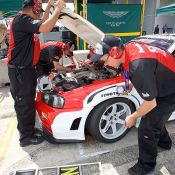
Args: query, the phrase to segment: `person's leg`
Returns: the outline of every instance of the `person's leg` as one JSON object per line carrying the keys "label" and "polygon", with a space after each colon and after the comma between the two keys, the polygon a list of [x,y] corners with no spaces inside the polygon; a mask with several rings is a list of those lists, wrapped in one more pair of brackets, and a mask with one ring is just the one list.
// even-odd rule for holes
{"label": "person's leg", "polygon": [[[161,133],[159,137],[158,146],[165,149],[171,149],[172,143],[172,141],[165,126],[164,126],[161,131]],[[168,103],[167,112],[170,112],[166,114],[167,116],[168,117],[164,117],[164,121],[165,120],[171,115],[175,108],[175,93],[173,94],[172,94],[164,98],[163,98],[165,102],[163,103]],[[164,106],[166,106],[165,104]]]}
{"label": "person's leg", "polygon": [[17,123],[17,128],[20,134],[20,143],[24,143],[24,142],[29,144],[29,140],[30,140],[34,133],[35,119],[35,115],[36,111],[35,107],[35,103],[36,83],[36,75],[35,70],[31,69],[23,70],[9,69],[9,76],[11,84],[11,93],[15,102],[14,106],[17,115],[18,125]]}
{"label": "person's leg", "polygon": [[160,135],[158,143],[158,146],[164,149],[168,149],[167,150],[171,149],[172,143],[172,141],[169,135],[167,129],[166,131],[166,127],[163,127],[163,128]]}
{"label": "person's leg", "polygon": [[[138,161],[141,166],[142,164],[143,169],[144,169],[147,171],[151,171],[154,167],[156,164],[157,150],[157,146],[158,138],[156,137],[156,133],[159,134],[161,129],[156,129],[156,125],[152,123],[153,117],[154,119],[154,114],[152,114],[153,112],[152,113],[145,116],[145,118],[142,118],[138,130],[138,135],[139,153],[139,157]],[[158,114],[155,115],[158,116]]]}
{"label": "person's leg", "polygon": [[[9,77],[11,82],[11,92],[14,99],[14,105],[17,116],[18,123],[17,126],[18,130],[20,134],[20,141],[21,141],[26,138],[31,136],[33,132],[34,128],[35,120],[35,106],[34,102],[35,94],[35,84],[33,80],[34,77],[31,71],[31,75],[28,75],[28,72],[24,70],[22,70],[10,69],[9,73]],[[18,79],[20,78],[21,80]]]}
{"label": "person's leg", "polygon": [[155,167],[156,163],[157,151],[157,145],[162,135],[166,136],[165,142],[169,137],[168,132],[163,132],[164,130],[166,121],[168,120],[171,114],[172,113],[164,114],[160,113],[162,112],[156,111],[160,109],[158,105],[157,109],[154,110],[143,118],[138,129],[138,135],[139,153],[139,161],[143,166],[145,169],[146,170],[151,170]]}
{"label": "person's leg", "polygon": [[168,120],[171,114],[173,108],[171,107],[175,104],[174,102],[170,104],[169,99],[169,97],[165,97],[167,98],[163,98],[157,99],[157,106],[143,118],[141,120],[138,130],[138,136],[139,152],[139,156],[138,163],[128,170],[129,174],[137,174],[139,175],[140,173],[145,174],[153,170],[156,164],[157,150],[157,145],[160,139],[160,143],[162,141],[162,137],[163,135],[167,137],[168,139],[168,133],[166,133],[164,129],[166,121]]}

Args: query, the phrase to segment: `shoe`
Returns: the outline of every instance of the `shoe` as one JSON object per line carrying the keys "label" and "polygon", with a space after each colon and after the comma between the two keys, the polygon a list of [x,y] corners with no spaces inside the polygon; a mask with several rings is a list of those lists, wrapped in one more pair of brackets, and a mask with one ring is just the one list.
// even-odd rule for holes
{"label": "shoe", "polygon": [[131,175],[145,175],[152,171],[153,171],[154,168],[149,170],[145,170],[141,164],[140,163],[136,163],[134,166],[128,169],[128,173]]}
{"label": "shoe", "polygon": [[42,136],[38,136],[35,135],[31,136],[31,138],[26,139],[20,142],[20,146],[23,147],[25,147],[31,145],[36,145],[42,143],[44,140]]}
{"label": "shoe", "polygon": [[163,149],[168,150],[170,150],[172,145],[172,144],[173,143],[169,144],[158,143],[158,146]]}
{"label": "shoe", "polygon": [[43,136],[43,134],[42,130],[41,130],[38,128],[34,128],[34,132],[33,135],[38,136]]}

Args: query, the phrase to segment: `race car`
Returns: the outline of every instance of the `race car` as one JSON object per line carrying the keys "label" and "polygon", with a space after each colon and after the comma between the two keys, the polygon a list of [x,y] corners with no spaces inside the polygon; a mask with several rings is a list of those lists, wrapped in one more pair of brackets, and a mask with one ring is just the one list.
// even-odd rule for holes
{"label": "race car", "polygon": [[[99,63],[95,63],[93,67],[85,65],[81,70],[77,70],[69,73],[53,73],[48,76],[44,75],[38,78],[38,91],[36,100],[37,112],[42,125],[44,134],[49,141],[54,143],[57,142],[80,142],[85,140],[86,132],[87,131],[97,140],[106,143],[113,143],[125,136],[129,129],[125,127],[125,118],[136,110],[143,101],[133,86],[129,93],[125,94],[125,80],[121,72],[108,69]],[[163,34],[165,35],[152,35],[139,37],[129,42],[139,42],[146,43],[154,47],[158,47],[171,54],[175,58],[175,35]],[[98,39],[87,40],[88,35],[84,36],[81,32],[81,37],[87,41],[90,41],[89,44],[95,46],[97,45]],[[94,37],[104,35],[95,29],[98,33],[93,35]],[[175,119],[175,112],[173,112],[169,120]],[[86,28],[91,26],[86,21]],[[138,119],[136,126],[140,125]],[[71,13],[68,16],[75,15]],[[67,26],[71,30],[71,26]],[[73,20],[77,18],[70,18]],[[81,22],[80,16],[78,18]]]}

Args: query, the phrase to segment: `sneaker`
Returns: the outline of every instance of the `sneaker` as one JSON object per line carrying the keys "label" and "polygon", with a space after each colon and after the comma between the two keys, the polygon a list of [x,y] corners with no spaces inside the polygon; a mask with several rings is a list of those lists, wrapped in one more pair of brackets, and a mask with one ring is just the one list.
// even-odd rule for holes
{"label": "sneaker", "polygon": [[34,132],[33,135],[38,136],[43,136],[43,134],[42,130],[41,130],[38,128],[34,128]]}
{"label": "sneaker", "polygon": [[146,175],[154,169],[154,168],[149,170],[145,170],[141,164],[140,163],[136,163],[134,166],[128,169],[128,173],[131,175]]}
{"label": "sneaker", "polygon": [[173,144],[164,144],[160,143],[162,144],[158,143],[158,146],[161,148],[166,150],[170,150],[172,145]]}
{"label": "sneaker", "polygon": [[36,145],[42,143],[44,140],[42,136],[38,136],[34,135],[30,138],[28,138],[20,142],[20,146],[23,147],[25,147],[31,145]]}
{"label": "sneaker", "polygon": [[171,149],[172,143],[171,138],[169,141],[165,142],[163,142],[159,141],[158,144],[159,147],[164,149],[169,150]]}

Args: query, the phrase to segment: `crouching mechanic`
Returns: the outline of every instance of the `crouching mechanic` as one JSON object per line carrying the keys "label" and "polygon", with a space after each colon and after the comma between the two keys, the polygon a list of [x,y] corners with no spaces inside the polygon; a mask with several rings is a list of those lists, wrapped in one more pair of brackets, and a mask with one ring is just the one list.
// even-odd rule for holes
{"label": "crouching mechanic", "polygon": [[121,63],[123,66],[125,71],[128,71],[130,77],[126,76],[125,78],[129,78],[139,94],[142,98],[143,102],[139,108],[132,114],[126,117],[125,124],[127,128],[131,128],[135,124],[137,119],[141,116],[141,121],[138,130],[138,135],[139,155],[138,162],[132,167],[128,170],[129,174],[134,175],[145,175],[153,170],[156,164],[157,150],[157,146],[166,149],[171,149],[172,143],[171,138],[170,138],[165,126],[166,121],[167,121],[172,113],[175,109],[175,60],[172,55],[159,48],[155,47],[142,43],[134,41],[129,43],[124,46],[119,38],[112,36],[106,36],[102,41],[99,50],[100,54],[98,55],[96,54],[92,56],[91,60],[95,60],[102,59],[106,65],[117,68]]}
{"label": "crouching mechanic", "polygon": [[[39,62],[37,66],[37,72],[38,76],[45,74],[49,74],[53,68],[59,71],[64,71],[68,72],[73,70],[73,68],[68,66],[68,67],[65,66],[60,63],[64,61],[63,59],[68,58],[71,60],[74,65],[74,66],[77,70],[79,68],[77,60],[73,56],[73,54],[74,46],[72,42],[62,43],[64,42],[49,41],[51,42],[47,42],[42,45],[41,46],[40,57]],[[62,57],[62,61],[61,59]]]}

